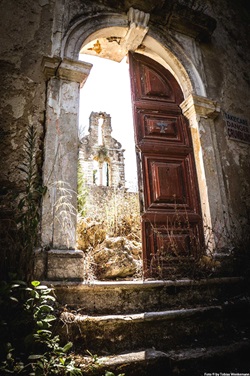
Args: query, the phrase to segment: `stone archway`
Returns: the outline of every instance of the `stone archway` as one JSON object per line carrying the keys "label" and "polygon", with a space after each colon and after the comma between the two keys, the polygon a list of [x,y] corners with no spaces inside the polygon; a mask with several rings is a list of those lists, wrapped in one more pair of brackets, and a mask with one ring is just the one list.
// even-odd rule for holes
{"label": "stone archway", "polygon": [[[210,228],[216,221],[219,227],[224,227],[223,215],[226,205],[225,192],[221,179],[221,167],[216,157],[217,147],[213,121],[219,111],[219,105],[206,97],[205,80],[201,73],[203,69],[202,62],[195,42],[189,44],[185,50],[185,44],[179,43],[168,35],[160,35],[157,30],[148,28],[149,15],[136,10],[130,10],[128,17],[118,14],[105,14],[90,18],[79,19],[68,32],[63,41],[62,57],[44,58],[43,63],[43,68],[48,80],[47,93],[46,130],[44,161],[44,184],[49,188],[43,201],[42,216],[42,245],[49,245],[52,250],[48,252],[48,259],[42,263],[46,265],[48,279],[81,279],[83,274],[83,255],[81,251],[75,251],[77,170],[77,135],[79,91],[90,73],[91,65],[77,60],[79,52],[88,43],[94,43],[102,38],[112,42],[123,41],[121,55],[125,55],[129,49],[144,54],[154,59],[167,68],[175,77],[182,88],[185,100],[181,105],[184,115],[189,119],[194,146],[196,166],[203,214]],[[58,207],[66,197],[66,209],[63,205]],[[196,56],[193,60],[187,53],[188,48],[190,54]],[[68,266],[66,271],[65,262]]]}

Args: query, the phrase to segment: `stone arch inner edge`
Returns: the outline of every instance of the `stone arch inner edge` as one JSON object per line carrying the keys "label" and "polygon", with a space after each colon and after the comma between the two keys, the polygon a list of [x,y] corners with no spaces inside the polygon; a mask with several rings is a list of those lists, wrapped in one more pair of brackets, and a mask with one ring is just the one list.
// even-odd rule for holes
{"label": "stone arch inner edge", "polygon": [[[159,63],[172,73],[181,87],[185,99],[181,106],[184,114],[188,119],[191,126],[197,172],[199,183],[199,189],[201,198],[202,210],[203,215],[206,219],[206,225],[211,228],[212,226],[212,221],[205,176],[204,164],[201,152],[201,146],[199,134],[199,119],[200,115],[196,112],[195,106],[192,100],[195,92],[197,98],[199,97],[206,98],[206,92],[205,85],[194,65],[189,75],[179,59],[169,49],[165,47],[151,35],[146,35],[143,41],[143,46],[141,46],[135,51],[149,57]],[[81,46],[80,53],[90,53],[87,51],[97,48],[101,49],[101,56],[116,61],[123,58],[122,51],[115,52],[113,45],[116,44],[118,50],[119,48],[118,44],[127,31],[122,27],[107,27],[99,30],[88,36]],[[212,102],[212,107],[208,111],[217,112],[216,107]],[[193,107],[192,111],[187,111],[187,107]],[[211,104],[208,99],[204,105]],[[98,50],[95,56],[100,53]],[[108,49],[110,45],[110,52]]]}

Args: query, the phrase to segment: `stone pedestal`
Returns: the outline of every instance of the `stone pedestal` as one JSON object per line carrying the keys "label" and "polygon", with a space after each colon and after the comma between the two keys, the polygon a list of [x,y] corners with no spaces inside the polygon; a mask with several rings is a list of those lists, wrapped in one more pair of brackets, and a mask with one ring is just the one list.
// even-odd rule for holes
{"label": "stone pedestal", "polygon": [[84,255],[83,251],[77,250],[49,250],[51,251],[36,250],[35,253],[34,278],[39,280],[60,281],[82,281],[84,276]]}

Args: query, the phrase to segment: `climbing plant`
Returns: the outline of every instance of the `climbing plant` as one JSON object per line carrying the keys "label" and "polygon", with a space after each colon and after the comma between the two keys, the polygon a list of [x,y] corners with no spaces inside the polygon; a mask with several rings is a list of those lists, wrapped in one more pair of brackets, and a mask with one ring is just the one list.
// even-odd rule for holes
{"label": "climbing plant", "polygon": [[22,273],[21,277],[30,279],[33,268],[33,262],[32,264],[34,248],[36,246],[38,237],[38,228],[40,217],[40,200],[46,189],[42,185],[41,178],[38,174],[36,160],[36,152],[37,134],[33,125],[30,125],[25,138],[23,148],[23,161],[19,169],[23,177],[24,189],[18,202],[16,224],[17,222],[20,245],[20,251],[19,264],[21,267]]}

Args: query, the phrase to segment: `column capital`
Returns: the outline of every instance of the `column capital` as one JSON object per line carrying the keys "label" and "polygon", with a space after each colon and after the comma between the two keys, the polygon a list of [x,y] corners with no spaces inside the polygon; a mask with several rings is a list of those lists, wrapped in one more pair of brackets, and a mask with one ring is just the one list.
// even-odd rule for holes
{"label": "column capital", "polygon": [[190,119],[191,117],[195,115],[199,117],[214,119],[217,117],[220,111],[220,107],[217,102],[212,100],[205,97],[190,94],[180,105],[184,115]]}
{"label": "column capital", "polygon": [[67,58],[62,59],[57,56],[51,57],[45,56],[42,60],[42,68],[45,75],[47,79],[54,77],[58,77],[62,79],[80,83],[82,85],[86,80],[89,74],[92,67],[92,64],[80,61]]}
{"label": "column capital", "polygon": [[77,60],[73,60],[68,58],[64,58],[60,64],[58,68],[58,77],[71,81],[77,82],[83,85],[87,78],[93,65],[92,64]]}
{"label": "column capital", "polygon": [[59,65],[62,60],[59,56],[55,56],[51,57],[47,56],[44,56],[42,59],[42,64],[41,62],[42,68],[42,70],[47,80],[55,76]]}

